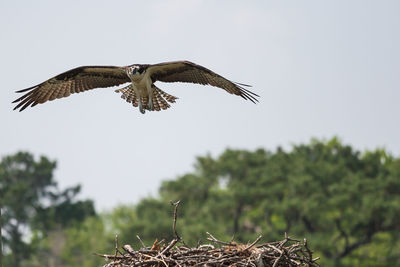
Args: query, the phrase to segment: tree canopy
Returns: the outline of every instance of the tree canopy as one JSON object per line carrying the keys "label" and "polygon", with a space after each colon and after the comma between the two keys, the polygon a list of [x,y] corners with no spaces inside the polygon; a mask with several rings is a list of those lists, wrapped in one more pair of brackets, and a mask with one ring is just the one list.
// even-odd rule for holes
{"label": "tree canopy", "polygon": [[91,216],[95,214],[93,202],[89,200],[85,201],[74,201],[75,196],[80,192],[80,186],[71,187],[61,191],[59,190],[56,182],[53,177],[53,173],[56,167],[56,163],[43,156],[36,161],[32,154],[25,152],[20,152],[13,155],[4,157],[0,163],[0,204],[2,216],[2,235],[5,251],[11,251],[4,260],[5,266],[21,266],[22,262],[30,257],[31,254],[35,252],[35,242],[27,242],[25,237],[29,235],[33,236],[32,240],[38,241],[38,238],[46,235],[53,229],[60,227],[65,227],[75,222],[83,221],[87,216]]}
{"label": "tree canopy", "polygon": [[[215,158],[210,155],[197,157],[193,171],[163,182],[157,196],[144,198],[135,205],[121,205],[99,216],[86,216],[94,213],[90,202],[71,201],[80,188],[70,188],[60,192],[52,189],[55,183],[51,174],[56,164],[42,157],[38,162],[30,158],[28,153],[20,158],[4,158],[0,166],[1,195],[9,196],[4,207],[6,236],[7,247],[11,248],[11,230],[17,222],[10,214],[19,219],[19,227],[31,221],[30,228],[45,234],[36,244],[36,249],[31,254],[31,266],[95,266],[101,264],[98,258],[89,255],[93,252],[110,252],[114,244],[113,239],[115,234],[119,235],[120,244],[131,244],[136,248],[142,246],[136,236],[140,237],[146,245],[151,245],[156,238],[169,240],[173,239],[171,201],[181,200],[178,223],[178,232],[189,245],[194,245],[209,232],[221,240],[230,240],[233,236],[236,241],[245,243],[256,239],[259,234],[263,234],[263,241],[280,240],[285,232],[296,238],[307,238],[323,266],[395,266],[400,264],[400,243],[399,239],[400,225],[400,158],[392,156],[383,149],[371,151],[358,151],[334,138],[328,141],[314,140],[306,144],[295,145],[289,150],[278,148],[274,151],[259,149],[253,151],[233,149],[228,149]],[[53,256],[56,265],[32,265],[34,261],[40,262],[39,250]],[[28,206],[17,203],[15,196],[20,195],[24,201],[29,198]],[[53,245],[55,240],[64,245],[57,250]],[[43,199],[51,200],[52,205],[44,206]],[[25,185],[26,181],[31,181],[34,176],[34,184]],[[9,181],[6,190],[2,181]],[[21,181],[13,185],[16,176]]]}
{"label": "tree canopy", "polygon": [[[252,151],[228,149],[217,158],[208,156],[197,158],[194,172],[185,174],[173,180],[163,182],[159,190],[160,194],[159,198],[142,200],[131,212],[136,216],[128,228],[121,228],[124,236],[143,233],[145,241],[160,237],[160,231],[166,231],[162,237],[169,237],[170,232],[166,225],[156,225],[154,231],[146,232],[140,230],[147,228],[138,225],[146,225],[148,229],[153,229],[155,219],[157,223],[168,222],[168,215],[163,204],[171,200],[182,200],[180,227],[185,239],[195,243],[207,231],[215,233],[222,239],[229,240],[234,235],[236,240],[243,242],[255,239],[261,232],[267,240],[278,240],[285,232],[298,237],[307,237],[320,255],[325,266],[384,265],[397,265],[400,260],[400,244],[398,238],[400,227],[400,159],[390,155],[382,149],[360,152],[347,145],[343,145],[336,137],[328,141],[313,140],[308,144],[295,145],[289,152],[279,148],[273,152],[262,149]],[[151,201],[152,206],[147,205]]]}

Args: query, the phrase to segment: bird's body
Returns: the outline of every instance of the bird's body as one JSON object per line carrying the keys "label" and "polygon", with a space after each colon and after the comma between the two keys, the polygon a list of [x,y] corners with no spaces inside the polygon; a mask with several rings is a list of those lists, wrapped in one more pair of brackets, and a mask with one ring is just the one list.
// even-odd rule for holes
{"label": "bird's body", "polygon": [[60,74],[38,85],[25,89],[17,91],[18,93],[27,92],[12,103],[18,103],[14,109],[24,110],[27,106],[34,106],[52,100],[69,96],[70,94],[77,93],[97,88],[108,87],[129,83],[129,85],[115,91],[122,94],[122,98],[140,109],[141,113],[145,113],[145,110],[153,111],[157,111],[166,109],[170,107],[169,103],[174,103],[177,98],[163,91],[154,85],[155,81],[168,82],[184,82],[215,86],[223,89],[232,94],[238,95],[255,103],[258,95],[242,87],[247,85],[235,83],[228,80],[206,68],[188,61],[176,61],[149,65],[151,64],[136,64],[122,67],[112,66],[84,66],[76,68]]}
{"label": "bird's body", "polygon": [[[144,109],[143,107],[146,103],[150,104],[149,105],[149,109],[153,110],[153,106],[149,103],[152,102],[153,88],[153,83],[148,73],[144,71],[141,73],[135,71],[135,74],[132,74],[135,67],[132,67],[132,69],[127,68],[127,74],[131,80],[130,90],[133,90],[137,98],[141,100],[142,101],[138,101],[139,103],[139,108],[142,113],[144,113]],[[147,99],[147,101],[142,100]],[[141,67],[137,67],[138,69]]]}

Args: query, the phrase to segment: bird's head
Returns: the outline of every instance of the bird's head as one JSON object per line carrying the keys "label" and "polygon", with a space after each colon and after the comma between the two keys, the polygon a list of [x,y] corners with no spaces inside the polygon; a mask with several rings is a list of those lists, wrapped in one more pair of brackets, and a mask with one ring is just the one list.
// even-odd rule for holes
{"label": "bird's head", "polygon": [[132,66],[128,66],[126,70],[128,75],[140,75],[144,72],[144,68],[139,65],[130,65]]}

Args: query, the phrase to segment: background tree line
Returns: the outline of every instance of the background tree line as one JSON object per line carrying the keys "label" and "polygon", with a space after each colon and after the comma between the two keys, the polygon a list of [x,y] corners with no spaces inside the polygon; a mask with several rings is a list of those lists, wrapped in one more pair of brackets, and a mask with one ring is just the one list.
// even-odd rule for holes
{"label": "background tree line", "polygon": [[199,239],[205,240],[205,232],[210,232],[220,239],[230,240],[234,234],[237,242],[248,242],[263,233],[264,241],[280,240],[285,232],[294,237],[308,239],[312,247],[322,259],[323,266],[400,266],[400,158],[391,156],[383,149],[360,152],[334,138],[328,141],[313,140],[307,144],[295,145],[289,152],[278,147],[274,152],[261,149],[253,151],[228,149],[216,158],[209,155],[196,158],[194,171],[162,183],[157,196],[145,198],[135,205],[120,205],[108,213],[96,214],[91,200],[79,201],[74,200],[80,189],[79,185],[59,191],[52,175],[57,164],[43,157],[36,161],[30,153],[19,153],[3,158],[0,167],[0,190],[3,218],[3,239],[5,246],[5,266],[101,266],[103,259],[92,256],[92,252],[112,252],[114,234],[119,234],[120,244],[130,243],[137,248],[141,246],[135,235],[139,235],[148,246],[156,239],[172,239],[172,210],[169,200],[181,200],[178,224],[178,230],[188,244],[195,245]]}

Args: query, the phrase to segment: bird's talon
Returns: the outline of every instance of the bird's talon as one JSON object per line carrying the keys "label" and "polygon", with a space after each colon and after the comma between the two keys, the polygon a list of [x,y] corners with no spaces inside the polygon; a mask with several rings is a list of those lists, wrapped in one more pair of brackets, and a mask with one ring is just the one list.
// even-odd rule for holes
{"label": "bird's talon", "polygon": [[139,109],[142,114],[145,114],[145,109],[144,109],[141,101],[139,101]]}
{"label": "bird's talon", "polygon": [[154,107],[151,97],[148,104],[148,106],[149,110],[154,111]]}

